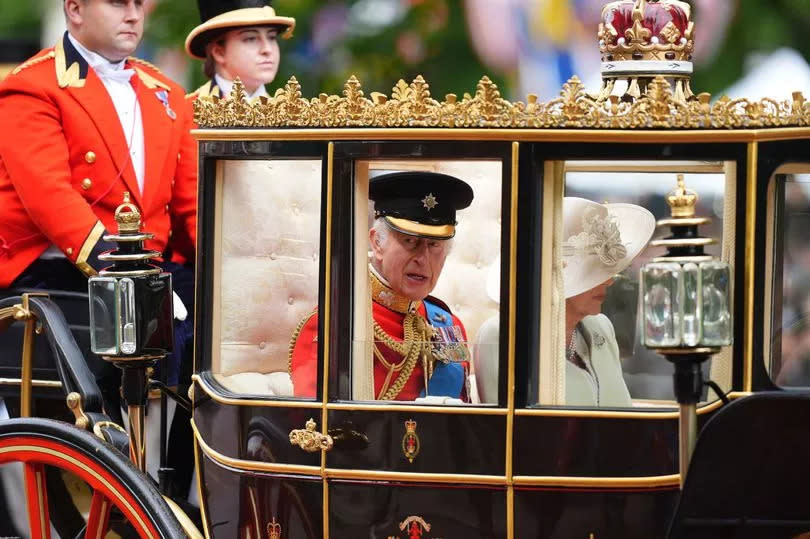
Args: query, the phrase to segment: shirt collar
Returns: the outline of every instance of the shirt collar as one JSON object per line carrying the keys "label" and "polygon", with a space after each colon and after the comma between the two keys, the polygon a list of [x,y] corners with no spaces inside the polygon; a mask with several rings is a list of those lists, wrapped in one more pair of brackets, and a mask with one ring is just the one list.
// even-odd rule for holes
{"label": "shirt collar", "polygon": [[126,59],[116,62],[111,62],[99,54],[89,50],[84,46],[73,36],[68,31],[68,38],[77,51],[94,70],[107,71],[116,71],[125,69]]}
{"label": "shirt collar", "polygon": [[[231,93],[233,83],[234,82],[224,78],[218,74],[214,74],[214,79],[221,92],[221,96],[225,98],[229,97]],[[269,96],[264,85],[260,85],[254,93],[247,96],[250,99],[263,96]]]}

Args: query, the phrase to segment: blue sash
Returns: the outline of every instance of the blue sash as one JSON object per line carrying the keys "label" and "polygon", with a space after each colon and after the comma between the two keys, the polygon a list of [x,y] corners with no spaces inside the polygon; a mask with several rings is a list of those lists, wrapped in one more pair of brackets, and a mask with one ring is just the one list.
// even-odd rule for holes
{"label": "blue sash", "polygon": [[[465,370],[463,364],[456,362],[449,362],[435,361],[433,374],[428,383],[428,395],[433,396],[442,396],[454,398],[460,398],[465,381]],[[434,327],[453,327],[453,318],[450,312],[440,306],[426,300],[423,301],[426,311],[427,320]],[[425,391],[421,390],[420,397],[425,397]]]}

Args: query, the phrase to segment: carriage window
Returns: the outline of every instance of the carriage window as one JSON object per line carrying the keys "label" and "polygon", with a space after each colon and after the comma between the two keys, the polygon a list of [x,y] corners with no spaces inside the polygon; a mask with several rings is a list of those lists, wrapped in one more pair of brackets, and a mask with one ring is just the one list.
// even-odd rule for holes
{"label": "carriage window", "polygon": [[807,232],[810,221],[810,174],[803,173],[777,174],[776,181],[771,182],[771,220],[775,225],[769,233],[768,245],[772,245],[773,271],[771,282],[774,304],[770,310],[772,312],[770,353],[764,357],[770,357],[770,371],[772,379],[779,385],[785,387],[810,387],[810,301],[810,237]]}
{"label": "carriage window", "polygon": [[[216,246],[214,256],[214,290],[221,290],[214,307],[212,374],[225,388],[238,393],[265,396],[291,396],[293,392],[289,369],[291,335],[297,332],[310,341],[310,348],[317,358],[317,323],[313,335],[306,321],[318,302],[319,251],[321,194],[321,160],[249,160],[245,161],[222,161],[218,163],[216,190]],[[316,367],[297,373],[298,377],[315,387]]]}
{"label": "carriage window", "polygon": [[[680,174],[688,188],[699,193],[696,215],[711,218],[711,224],[701,226],[700,234],[716,239],[717,243],[706,248],[706,254],[722,257],[724,241],[724,193],[735,177],[723,163],[566,162],[564,169],[564,197],[552,205],[554,222],[545,221],[545,226],[554,228],[544,238],[555,236],[549,285],[556,298],[546,311],[553,319],[541,344],[538,391],[539,403],[579,407],[648,407],[673,406],[672,365],[661,356],[641,345],[637,313],[639,305],[639,269],[648,261],[665,254],[665,248],[649,246],[649,240],[669,235],[669,230],[656,231],[656,222],[672,215],[666,196],[675,188]],[[711,361],[705,364],[707,378],[711,376]]]}
{"label": "carriage window", "polygon": [[498,403],[500,261],[502,165],[500,161],[438,161],[434,160],[374,161],[355,163],[355,306],[352,347],[352,395],[355,400],[405,401],[431,404]]}

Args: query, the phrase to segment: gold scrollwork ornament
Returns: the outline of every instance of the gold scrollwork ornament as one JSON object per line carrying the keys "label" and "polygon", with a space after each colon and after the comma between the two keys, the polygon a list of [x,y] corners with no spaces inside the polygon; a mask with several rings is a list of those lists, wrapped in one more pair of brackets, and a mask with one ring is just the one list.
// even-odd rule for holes
{"label": "gold scrollwork ornament", "polygon": [[334,441],[330,435],[325,435],[317,431],[314,419],[310,418],[305,425],[305,429],[295,429],[290,432],[289,437],[291,445],[297,445],[306,452],[328,451],[332,449]]}
{"label": "gold scrollwork ornament", "polygon": [[640,87],[627,93],[634,99],[625,101],[610,93],[610,84],[595,96],[587,93],[582,82],[574,76],[564,85],[558,97],[543,104],[531,93],[525,102],[511,102],[502,98],[497,85],[485,76],[477,83],[475,95],[465,93],[460,101],[455,94],[447,94],[443,103],[431,97],[428,84],[420,74],[409,84],[401,80],[393,87],[391,97],[375,91],[367,98],[359,80],[353,76],[345,83],[342,96],[322,94],[312,99],[303,98],[299,82],[293,77],[274,96],[248,100],[242,83],[236,80],[228,98],[202,97],[194,101],[195,120],[202,128],[273,127],[387,127],[500,128],[541,129],[581,128],[600,129],[745,129],[767,127],[810,126],[810,105],[799,91],[794,93],[791,100],[782,101],[766,98],[759,101],[722,97],[712,104],[710,95],[705,93],[693,96],[688,81],[677,81],[675,88],[662,75],[646,81],[637,80],[634,84],[647,88],[646,94]]}

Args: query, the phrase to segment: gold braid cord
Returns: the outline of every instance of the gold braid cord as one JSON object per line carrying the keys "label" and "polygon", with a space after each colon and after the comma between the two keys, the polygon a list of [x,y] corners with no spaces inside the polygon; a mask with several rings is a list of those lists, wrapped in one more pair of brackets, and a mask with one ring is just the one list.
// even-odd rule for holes
{"label": "gold braid cord", "polygon": [[288,373],[292,378],[292,358],[295,346],[297,342],[298,338],[306,323],[317,313],[317,309],[314,309],[313,311],[301,319],[292,334],[288,347]]}
{"label": "gold braid cord", "polygon": [[442,102],[431,97],[428,84],[420,74],[409,84],[401,80],[393,87],[391,97],[374,91],[367,98],[359,80],[353,76],[346,82],[341,96],[322,93],[311,99],[303,98],[299,82],[293,77],[271,97],[262,96],[248,101],[243,84],[237,79],[228,98],[206,97],[194,101],[194,120],[203,128],[252,127],[256,128],[295,127],[305,128],[364,127],[517,128],[526,129],[582,128],[595,129],[720,129],[810,126],[810,105],[801,92],[794,92],[791,100],[782,101],[766,98],[759,101],[722,97],[712,104],[710,94],[704,93],[686,99],[683,92],[673,91],[668,81],[660,75],[648,82],[647,93],[627,102],[614,95],[589,95],[578,77],[571,78],[563,87],[559,97],[546,103],[540,102],[535,94],[529,94],[526,102],[510,102],[502,98],[498,86],[485,76],[478,82],[474,95],[466,93],[460,101],[455,94],[447,94]]}
{"label": "gold braid cord", "polygon": [[[374,348],[374,355],[389,372],[377,398],[379,400],[395,400],[400,393],[412,374],[420,355],[426,358],[430,357],[430,344],[433,333],[431,326],[420,316],[414,313],[408,313],[403,322],[404,338],[402,342],[396,340],[385,332],[385,331],[375,320],[373,324],[375,341]],[[387,362],[377,347],[378,340],[404,359],[397,364]],[[400,372],[395,381],[389,386],[390,380],[394,372]]]}

